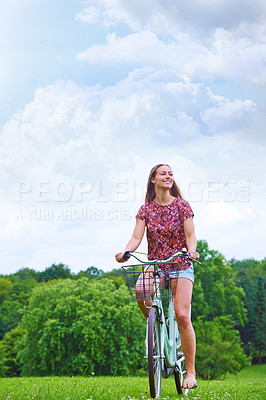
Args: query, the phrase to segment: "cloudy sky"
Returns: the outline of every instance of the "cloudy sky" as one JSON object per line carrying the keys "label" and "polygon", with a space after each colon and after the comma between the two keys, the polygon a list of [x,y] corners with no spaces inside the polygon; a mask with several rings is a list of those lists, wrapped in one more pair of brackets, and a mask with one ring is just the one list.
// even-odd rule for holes
{"label": "cloudy sky", "polygon": [[[26,267],[42,270],[54,263],[65,263],[75,273],[92,265],[107,271],[117,266],[113,254],[124,249],[134,227],[136,212],[144,200],[146,182],[150,169],[157,163],[169,163],[183,194],[194,210],[197,238],[206,240],[211,248],[220,251],[228,259],[265,258],[266,213],[265,164],[266,140],[266,4],[264,0],[188,0],[184,2],[173,0],[8,0],[0,0],[0,108],[0,172],[1,176],[0,197],[1,206],[0,223],[0,273],[9,274]],[[140,249],[145,252],[146,244],[144,240]]]}

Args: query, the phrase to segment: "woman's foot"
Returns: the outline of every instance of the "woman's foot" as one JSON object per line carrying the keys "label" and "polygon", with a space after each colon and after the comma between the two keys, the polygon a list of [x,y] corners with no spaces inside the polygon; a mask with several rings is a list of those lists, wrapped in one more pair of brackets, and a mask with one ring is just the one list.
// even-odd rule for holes
{"label": "woman's foot", "polygon": [[197,382],[195,378],[195,374],[189,373],[186,376],[186,377],[183,383],[183,388],[188,389],[196,388],[197,386]]}

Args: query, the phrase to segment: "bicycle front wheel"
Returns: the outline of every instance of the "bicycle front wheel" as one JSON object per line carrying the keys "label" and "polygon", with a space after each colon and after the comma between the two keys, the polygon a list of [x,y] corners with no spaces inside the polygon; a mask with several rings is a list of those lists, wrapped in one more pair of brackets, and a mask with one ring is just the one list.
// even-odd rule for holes
{"label": "bicycle front wheel", "polygon": [[184,390],[184,394],[188,394],[189,389],[187,392],[185,389],[182,390],[183,384],[184,378],[185,380],[186,369],[186,365],[185,361],[184,356],[181,356],[179,360],[177,361],[175,370],[174,371],[175,382],[178,395],[179,394],[183,394],[183,391]]}
{"label": "bicycle front wheel", "polygon": [[148,322],[148,361],[149,377],[150,393],[152,398],[160,397],[161,393],[161,354],[160,331],[161,329],[157,311],[155,308],[151,308],[149,313]]}

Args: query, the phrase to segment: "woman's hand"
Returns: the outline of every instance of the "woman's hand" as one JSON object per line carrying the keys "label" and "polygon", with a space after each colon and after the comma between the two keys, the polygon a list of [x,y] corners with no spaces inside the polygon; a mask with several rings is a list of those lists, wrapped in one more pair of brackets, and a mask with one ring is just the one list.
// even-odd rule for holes
{"label": "woman's hand", "polygon": [[197,260],[199,259],[199,253],[195,251],[188,251],[188,253],[192,259]]}
{"label": "woman's hand", "polygon": [[122,263],[126,261],[123,259],[123,257],[124,253],[122,252],[118,253],[115,255],[115,257],[117,262]]}

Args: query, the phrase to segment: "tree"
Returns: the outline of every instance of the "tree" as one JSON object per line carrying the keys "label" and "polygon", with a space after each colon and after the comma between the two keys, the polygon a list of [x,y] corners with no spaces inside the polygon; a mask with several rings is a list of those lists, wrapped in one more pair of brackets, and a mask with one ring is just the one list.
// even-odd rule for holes
{"label": "tree", "polygon": [[224,379],[227,372],[236,374],[239,370],[245,366],[247,362],[247,358],[242,348],[239,333],[237,330],[233,329],[232,322],[229,317],[217,317],[210,321],[202,321],[198,320],[194,325],[197,338],[197,347],[196,362],[197,374],[204,379]]}
{"label": "tree", "polygon": [[238,288],[233,280],[229,278],[226,283],[225,289],[224,294],[225,292],[225,315],[232,315],[232,319],[234,326],[238,328],[244,326],[247,321],[247,310],[244,308],[244,304],[243,300],[245,296],[245,292],[242,288]]}
{"label": "tree", "polygon": [[12,304],[8,307],[9,303],[6,300],[10,294],[13,288],[13,285],[10,279],[6,277],[0,277],[0,340],[2,339],[5,333],[6,332],[14,326],[12,326],[14,319],[14,312],[11,319],[10,317],[9,319],[9,313],[13,311],[14,311],[14,307]]}
{"label": "tree", "polygon": [[200,254],[200,258],[201,264],[195,264],[195,282],[193,291],[192,312],[192,319],[195,320],[199,318],[210,321],[217,316],[225,316],[230,314],[235,326],[243,326],[246,321],[246,311],[244,307],[243,299],[245,295],[243,289],[237,287],[235,283],[231,278],[231,265],[226,260],[222,254],[215,250],[210,250],[206,241],[199,241],[197,248]]}
{"label": "tree", "polygon": [[22,304],[17,301],[5,300],[0,306],[0,340],[4,338],[5,333],[16,327],[19,322],[21,316],[22,310],[22,306],[20,305]]}
{"label": "tree", "polygon": [[232,275],[236,284],[243,289],[246,294],[244,300],[244,304],[247,311],[247,316],[248,320],[244,326],[239,328],[241,339],[244,344],[245,354],[252,356],[252,362],[262,362],[265,358],[265,333],[266,329],[265,322],[265,297],[266,275],[266,259],[259,261],[252,259],[247,259],[241,261],[231,260],[233,274]]}
{"label": "tree", "polygon": [[47,282],[52,280],[72,278],[72,275],[70,270],[69,267],[61,263],[62,264],[55,265],[57,264],[54,264],[50,267],[45,269],[45,271],[39,273],[39,281],[42,281]]}
{"label": "tree", "polygon": [[12,290],[13,288],[13,285],[10,279],[6,277],[1,277],[0,275],[0,305],[8,295]]}
{"label": "tree", "polygon": [[14,274],[9,276],[14,280],[15,280],[19,282],[32,280],[39,281],[39,275],[40,273],[35,271],[34,269],[27,268],[23,268],[19,270]]}
{"label": "tree", "polygon": [[266,357],[266,300],[265,291],[266,287],[265,282],[262,277],[257,277],[257,289],[254,304],[254,315],[252,321],[252,326],[254,334],[254,338],[253,340],[255,348],[255,356],[258,360],[259,363],[262,363],[263,357]]}
{"label": "tree", "polygon": [[2,341],[0,341],[0,377],[3,377],[5,374],[5,359],[4,350],[2,346]]}
{"label": "tree", "polygon": [[17,326],[13,329],[5,334],[4,339],[0,343],[0,354],[2,354],[2,366],[0,360],[0,374],[10,377],[20,376],[22,367],[18,359],[18,350],[17,345],[19,341],[25,333],[24,330]]}
{"label": "tree", "polygon": [[222,254],[217,251],[209,249],[207,242],[203,241],[199,241],[197,247],[200,254],[201,265],[194,263],[195,271],[195,282],[193,291],[192,312],[192,317],[197,339],[197,354],[196,358],[197,372],[201,377],[213,379],[225,376],[226,372],[235,372],[242,368],[246,361],[246,357],[242,348],[239,332],[235,328],[243,327],[247,321],[246,312],[243,301],[245,294],[244,290],[238,287],[232,277],[232,266],[227,261]]}
{"label": "tree", "polygon": [[137,369],[143,367],[145,327],[141,315],[136,304],[130,300],[127,288],[124,284],[117,288],[109,279],[91,280],[83,278],[76,280],[60,280],[39,286],[33,290],[27,311],[23,315],[21,326],[25,329],[26,333],[20,342],[19,360],[23,364],[22,371],[24,375],[54,375],[89,374],[93,372],[97,374],[108,375],[116,373],[124,375],[136,373]]}
{"label": "tree", "polygon": [[[16,327],[19,322],[24,309],[27,305],[32,289],[37,285],[37,281],[28,273],[28,270],[19,270],[18,273],[11,275],[7,278],[0,278],[3,281],[7,282],[8,290],[6,288],[3,296],[2,294],[2,304],[0,301],[0,340],[3,338],[5,333],[12,329]],[[3,295],[3,289],[2,292]]]}

